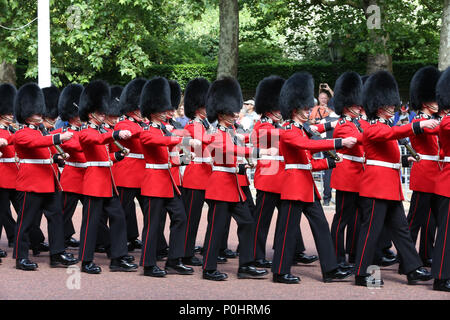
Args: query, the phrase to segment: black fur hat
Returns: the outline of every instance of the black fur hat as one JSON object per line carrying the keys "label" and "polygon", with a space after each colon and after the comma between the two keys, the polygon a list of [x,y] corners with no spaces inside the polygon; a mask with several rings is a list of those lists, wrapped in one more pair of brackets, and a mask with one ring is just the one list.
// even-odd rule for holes
{"label": "black fur hat", "polygon": [[418,70],[414,75],[411,81],[410,86],[410,107],[414,110],[420,110],[423,103],[436,102],[436,86],[438,81],[441,74],[439,70],[432,66],[427,66]]}
{"label": "black fur hat", "polygon": [[226,77],[214,81],[211,85],[208,91],[206,98],[206,108],[208,120],[211,122],[217,121],[219,114],[232,114],[238,112],[242,109],[243,103],[243,99],[240,85],[237,80],[231,77]]}
{"label": "black fur hat", "polygon": [[43,117],[50,119],[56,119],[58,116],[58,102],[60,94],[60,90],[54,86],[50,86],[50,87],[43,88],[42,91],[44,95],[45,101],[45,107],[43,115]]}
{"label": "black fur hat", "polygon": [[436,100],[438,104],[439,108],[439,110],[446,110],[450,109],[450,67],[448,67],[442,74],[437,84],[436,89]]}
{"label": "black fur hat", "polygon": [[161,77],[157,77],[147,81],[142,90],[139,104],[142,116],[149,118],[151,114],[172,110],[171,96],[170,87],[169,83],[166,78]]}
{"label": "black fur hat", "polygon": [[62,121],[69,121],[69,120],[79,116],[79,104],[80,96],[83,90],[83,86],[79,84],[70,84],[63,89],[59,98],[58,105],[58,112],[60,117]]}
{"label": "black fur hat", "polygon": [[280,92],[282,87],[286,80],[280,77],[272,75],[272,76],[267,77],[260,81],[256,89],[255,102],[255,112],[262,115],[267,112],[280,110],[279,102]]}
{"label": "black fur hat", "polygon": [[138,110],[139,110],[139,102],[142,89],[145,84],[147,80],[143,78],[137,78],[130,81],[125,87],[122,92],[120,96],[120,102],[119,104],[121,113],[124,114]]}
{"label": "black fur hat", "polygon": [[111,91],[109,106],[108,110],[107,115],[112,116],[116,116],[118,117],[122,115],[120,108],[120,97],[123,90],[122,86],[115,85],[117,86],[111,86],[110,89],[110,93]]}
{"label": "black fur hat", "polygon": [[188,82],[185,90],[184,101],[184,108],[185,114],[188,118],[192,119],[195,117],[195,113],[199,108],[206,107],[206,97],[208,90],[210,86],[210,82],[204,78],[196,78]]}
{"label": "black fur hat", "polygon": [[8,84],[10,83],[5,83],[0,85],[0,115],[14,114],[14,100],[17,93],[17,90],[14,85]]}
{"label": "black fur hat", "polygon": [[109,108],[110,96],[110,88],[107,82],[100,80],[94,80],[89,83],[84,89],[80,97],[79,106],[80,110],[79,111],[81,121],[89,121],[89,114],[95,112],[104,113],[106,114]]}
{"label": "black fur hat", "polygon": [[181,88],[178,82],[174,80],[169,80],[171,99],[172,108],[175,110],[177,110],[180,104],[181,98]]}
{"label": "black fur hat", "polygon": [[370,76],[363,87],[363,106],[369,119],[375,118],[379,108],[386,106],[399,106],[401,103],[397,83],[393,75],[386,71],[378,71]]}
{"label": "black fur hat", "polygon": [[291,118],[292,111],[296,109],[308,109],[315,106],[314,97],[314,80],[311,74],[307,72],[298,72],[291,76],[284,84],[280,92],[280,108],[283,118],[286,120]]}
{"label": "black fur hat", "polygon": [[349,107],[355,105],[362,106],[362,88],[363,86],[361,78],[358,73],[354,72],[344,72],[337,80],[334,89],[334,96],[333,98],[334,110],[336,114],[341,115],[345,107]]}
{"label": "black fur hat", "polygon": [[28,83],[20,87],[15,98],[14,107],[14,114],[17,122],[24,124],[26,119],[32,116],[37,114],[42,115],[45,109],[45,100],[44,95],[38,84],[34,83]]}
{"label": "black fur hat", "polygon": [[369,77],[369,75],[363,75],[365,76],[361,76],[361,79],[363,84],[363,86]]}

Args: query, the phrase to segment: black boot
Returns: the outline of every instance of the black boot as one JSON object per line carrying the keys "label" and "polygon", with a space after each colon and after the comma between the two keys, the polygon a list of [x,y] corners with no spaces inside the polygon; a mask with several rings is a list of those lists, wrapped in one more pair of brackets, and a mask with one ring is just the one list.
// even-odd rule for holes
{"label": "black boot", "polygon": [[300,278],[291,274],[275,274],[274,272],[273,277],[273,282],[279,283],[292,284],[297,284],[300,282]]}
{"label": "black boot", "polygon": [[450,292],[450,280],[448,279],[439,279],[441,280],[435,279],[433,285],[433,290]]}
{"label": "black boot", "polygon": [[228,277],[226,273],[222,273],[217,270],[203,270],[203,276],[202,274],[203,279],[215,281],[223,281],[227,279]]}
{"label": "black boot", "polygon": [[33,271],[37,269],[38,268],[38,264],[33,262],[28,259],[17,259],[16,262],[16,269],[18,269],[28,271]]}
{"label": "black boot", "polygon": [[102,270],[102,269],[91,261],[85,261],[87,262],[82,262],[82,265],[81,272],[84,272],[90,274],[100,274]]}
{"label": "black boot", "polygon": [[272,261],[271,261],[264,259],[259,259],[255,261],[255,266],[259,268],[271,268],[272,266]]}
{"label": "black boot", "polygon": [[372,288],[380,287],[384,285],[384,283],[382,279],[376,279],[370,276],[371,275],[367,275],[365,276],[355,276],[355,285],[360,286],[362,286]]}
{"label": "black boot", "polygon": [[422,267],[421,267],[407,274],[407,278],[409,286],[410,285],[414,285],[419,283],[420,282],[428,281],[432,279],[432,276],[430,272],[426,269]]}
{"label": "black boot", "polygon": [[112,259],[111,260],[110,267],[110,271],[115,272],[117,271],[128,272],[136,271],[138,268],[137,264],[133,264],[133,263],[127,261],[127,258],[123,257]]}
{"label": "black boot", "polygon": [[166,262],[165,269],[167,273],[186,275],[193,274],[194,272],[193,268],[187,266],[183,264],[182,259],[183,258],[179,258],[177,259],[168,259]]}
{"label": "black boot", "polygon": [[304,264],[310,264],[318,260],[318,257],[315,255],[307,255],[303,252],[295,254],[295,256],[294,261],[297,262]]}
{"label": "black boot", "polygon": [[1,249],[0,250],[0,258],[8,257],[7,256],[7,252]]}
{"label": "black boot", "polygon": [[50,256],[50,267],[57,267],[62,266],[64,267],[72,265],[77,263],[79,261],[70,253],[62,252],[58,254],[54,254]]}
{"label": "black boot", "polygon": [[202,261],[198,258],[194,256],[190,257],[188,257],[182,258],[182,263],[186,265],[195,266],[200,266],[202,265]]}
{"label": "black boot", "polygon": [[166,271],[161,269],[157,266],[144,266],[144,276],[157,277],[165,277],[167,273]]}
{"label": "black boot", "polygon": [[343,270],[339,268],[336,269],[329,272],[325,272],[323,275],[323,282],[328,283],[328,282],[332,282],[334,280],[342,280],[347,278],[352,275],[353,271],[351,269]]}
{"label": "black boot", "polygon": [[268,274],[267,270],[263,269],[257,269],[256,267],[252,266],[241,266],[243,267],[239,267],[238,272],[237,274],[239,279],[253,279],[257,278],[259,279],[263,278]]}

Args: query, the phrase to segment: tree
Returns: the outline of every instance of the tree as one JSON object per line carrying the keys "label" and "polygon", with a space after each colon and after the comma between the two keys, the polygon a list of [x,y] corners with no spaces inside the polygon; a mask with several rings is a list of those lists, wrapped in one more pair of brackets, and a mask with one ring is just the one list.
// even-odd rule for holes
{"label": "tree", "polygon": [[444,70],[450,66],[450,0],[444,0],[444,9],[442,15],[442,24],[440,38],[439,64],[439,69]]}
{"label": "tree", "polygon": [[239,41],[239,11],[238,0],[220,0],[219,4],[220,20],[220,38],[219,42],[218,65],[217,77],[220,78],[224,76],[238,77],[237,76]]}

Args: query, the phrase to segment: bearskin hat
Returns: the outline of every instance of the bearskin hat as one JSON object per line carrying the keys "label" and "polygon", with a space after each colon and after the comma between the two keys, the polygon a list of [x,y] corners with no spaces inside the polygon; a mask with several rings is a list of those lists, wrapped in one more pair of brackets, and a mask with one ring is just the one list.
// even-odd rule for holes
{"label": "bearskin hat", "polygon": [[334,95],[333,100],[334,110],[336,114],[341,115],[345,107],[350,107],[354,105],[362,106],[362,90],[363,86],[361,78],[358,73],[354,72],[344,72],[337,80],[334,89]]}
{"label": "bearskin hat", "polygon": [[121,113],[124,114],[138,110],[139,110],[139,101],[142,89],[145,84],[147,80],[143,78],[137,78],[130,81],[125,87],[122,92],[120,96],[120,102],[119,104]]}
{"label": "bearskin hat", "polygon": [[286,80],[280,77],[272,75],[272,76],[267,77],[260,81],[256,89],[255,102],[255,112],[262,115],[267,112],[273,111],[280,110],[279,102],[280,92],[282,87]]}
{"label": "bearskin hat", "polygon": [[60,94],[60,90],[56,87],[52,85],[52,86],[44,88],[42,90],[45,100],[45,108],[44,110],[43,117],[50,119],[56,119],[58,116],[58,102]]}
{"label": "bearskin hat", "polygon": [[109,108],[110,96],[110,88],[107,82],[100,80],[94,80],[89,83],[84,89],[80,97],[79,106],[80,110],[79,111],[81,121],[89,121],[89,114],[95,112],[102,113],[106,114]]}
{"label": "bearskin hat", "polygon": [[232,114],[241,111],[243,104],[243,98],[240,85],[238,81],[231,77],[224,77],[213,82],[210,87],[206,97],[206,108],[208,120],[211,122],[217,121],[219,114]]}
{"label": "bearskin hat", "polygon": [[436,86],[438,81],[441,74],[439,70],[432,66],[427,66],[418,70],[414,75],[411,81],[410,86],[410,107],[414,110],[420,110],[423,103],[436,102]]}
{"label": "bearskin hat", "polygon": [[401,103],[398,89],[398,85],[393,75],[386,71],[378,71],[370,76],[363,87],[363,107],[369,119],[375,118],[379,108],[387,106],[399,106]]}
{"label": "bearskin hat", "polygon": [[170,92],[172,106],[174,110],[177,110],[180,104],[181,98],[181,88],[178,82],[174,80],[169,80]]}
{"label": "bearskin hat", "polygon": [[363,75],[365,76],[361,76],[362,84],[364,85],[367,80],[369,77],[369,75]]}
{"label": "bearskin hat", "polygon": [[122,115],[120,107],[120,97],[123,90],[122,86],[115,85],[117,86],[111,86],[110,91],[111,92],[109,106],[108,110],[107,115],[111,116],[115,116],[118,117]]}
{"label": "bearskin hat", "polygon": [[62,121],[69,121],[69,120],[79,116],[79,104],[80,96],[83,90],[83,86],[79,84],[70,84],[63,89],[59,98],[58,105],[58,112],[60,117]]}
{"label": "bearskin hat", "polygon": [[439,108],[439,110],[446,110],[450,109],[450,67],[448,67],[442,74],[437,84],[436,89],[436,100],[438,104]]}
{"label": "bearskin hat", "polygon": [[209,81],[204,78],[196,78],[188,82],[185,90],[184,101],[184,108],[185,114],[188,118],[192,119],[195,117],[195,113],[198,109],[206,106],[206,95],[210,86]]}
{"label": "bearskin hat", "polygon": [[14,114],[17,122],[24,124],[26,119],[32,116],[37,114],[42,115],[45,109],[45,100],[44,95],[38,84],[34,83],[28,83],[20,87],[15,98],[14,107]]}
{"label": "bearskin hat", "polygon": [[17,93],[17,89],[12,85],[8,83],[5,83],[0,85],[0,115],[14,114],[14,100]]}
{"label": "bearskin hat", "polygon": [[142,90],[139,104],[142,116],[149,118],[151,114],[172,110],[171,96],[171,92],[169,83],[166,78],[162,77],[155,77],[148,81],[144,86]]}
{"label": "bearskin hat", "polygon": [[286,81],[281,89],[280,94],[279,102],[282,115],[284,119],[290,119],[293,110],[300,109],[307,109],[312,107],[315,105],[314,100],[314,80],[311,74],[307,72],[298,72],[293,75]]}

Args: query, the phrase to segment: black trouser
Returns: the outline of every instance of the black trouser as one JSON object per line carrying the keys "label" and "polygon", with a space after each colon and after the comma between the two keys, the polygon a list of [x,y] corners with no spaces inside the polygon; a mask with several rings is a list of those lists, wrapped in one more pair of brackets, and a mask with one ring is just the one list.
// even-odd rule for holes
{"label": "black trouser", "polygon": [[229,202],[210,200],[208,202],[209,207],[208,214],[208,224],[205,238],[205,242],[203,246],[204,251],[203,258],[204,256],[203,267],[204,270],[217,270],[217,260],[223,239],[226,225],[232,216],[238,225],[237,230],[239,242],[239,266],[245,266],[253,262],[254,234],[254,221],[247,202]]}
{"label": "black trouser", "polygon": [[4,228],[7,236],[8,242],[13,243],[14,241],[15,228],[16,222],[12,215],[11,208],[10,204],[12,204],[17,214],[21,209],[17,191],[14,189],[4,189],[0,188],[0,237],[1,239],[2,229]]}
{"label": "black trouser", "polygon": [[50,254],[57,254],[63,252],[65,248],[64,243],[63,218],[62,219],[61,209],[60,196],[57,192],[51,193],[18,192],[18,196],[21,209],[19,210],[15,233],[15,243],[13,255],[13,258],[20,259],[28,258],[28,253],[30,242],[29,234],[32,226],[36,220],[36,216],[41,215],[43,211],[48,221],[48,233],[50,250]]}
{"label": "black trouser", "polygon": [[82,224],[81,227],[80,236],[79,259],[83,262],[89,262],[94,260],[94,253],[100,222],[102,216],[109,218],[111,250],[111,259],[119,258],[127,254],[127,244],[125,218],[124,213],[117,196],[109,197],[102,197],[84,196]]}
{"label": "black trouser", "polygon": [[436,230],[435,221],[435,214],[432,214],[432,199],[434,195],[431,193],[427,193],[414,191],[412,195],[410,203],[411,203],[407,218],[408,223],[413,243],[416,243],[419,231],[421,231],[419,254],[423,262],[432,257],[433,256],[433,248]]}
{"label": "black trouser", "polygon": [[408,273],[423,265],[422,264],[411,238],[404,211],[403,205],[401,201],[397,201],[360,197],[360,202],[362,210],[361,225],[357,247],[356,264],[356,274],[363,276],[367,275],[367,268],[373,261],[382,229],[386,227],[397,249],[399,257],[402,262],[404,272]]}
{"label": "black trouser", "polygon": [[184,240],[186,228],[186,216],[183,203],[181,197],[174,192],[175,196],[172,198],[149,197],[143,196],[143,204],[144,226],[142,232],[143,247],[141,253],[140,265],[145,267],[156,265],[157,250],[159,233],[160,232],[161,220],[168,211],[170,218],[170,225],[169,246],[168,259],[175,259],[183,257],[184,251]]}
{"label": "black trouser", "polygon": [[[31,227],[29,237],[30,235],[30,243],[31,247],[35,247],[45,240],[45,237],[41,229],[41,222],[44,212],[39,212],[35,217],[33,223]],[[58,191],[58,197],[60,197],[60,193]]]}
{"label": "black trouser", "polygon": [[332,169],[328,169],[323,171],[323,198],[324,202],[329,201],[331,200],[332,196],[332,189],[330,185],[331,181],[331,179]]}
{"label": "black trouser", "polygon": [[275,207],[280,211],[281,202],[279,193],[275,193],[257,190],[256,197],[256,206],[253,212],[253,216],[255,221],[255,243],[253,251],[253,255],[255,260],[264,259],[266,258],[266,243],[271,221],[274,213]]}
{"label": "black trouser", "polygon": [[356,253],[356,247],[360,230],[361,222],[361,209],[359,205],[359,199],[358,201],[358,205],[356,210],[355,215],[348,224],[346,230],[346,240],[345,250],[349,257],[349,261],[353,260],[354,261]]}
{"label": "black trouser", "polygon": [[322,273],[325,273],[334,270],[338,267],[335,255],[333,249],[333,245],[329,228],[324,212],[319,200],[309,203],[299,201],[285,200],[281,200],[281,208],[277,222],[277,231],[275,237],[275,248],[272,268],[272,272],[278,274],[285,274],[290,273],[291,266],[293,262],[299,225],[302,211],[304,213],[310,225],[319,256]]}
{"label": "black trouser", "polygon": [[[157,248],[157,252],[160,252],[167,249],[168,248],[168,244],[165,237],[164,233],[166,220],[167,216],[167,211],[166,214],[161,217],[161,220],[158,235]],[[181,186],[177,186],[180,191],[182,195],[184,194],[183,189]],[[174,192],[175,194],[175,189]]]}
{"label": "black trouser", "polygon": [[193,189],[183,188],[183,195],[184,205],[187,217],[187,222],[185,238],[184,257],[190,257],[194,256],[195,244],[203,207],[205,200],[205,190],[199,190]]}
{"label": "black trouser", "polygon": [[[252,215],[252,217],[254,216],[254,212],[256,209],[251,192],[250,187],[248,186],[242,186],[241,188],[246,198],[245,202],[249,209]],[[225,226],[225,232],[223,235],[222,241],[220,246],[220,250],[224,250],[228,248],[228,242],[229,232],[231,221],[231,215],[230,215],[227,222]],[[239,251],[239,245],[237,250]]]}
{"label": "black trouser", "polygon": [[449,232],[450,208],[450,198],[437,195],[433,197],[434,206],[436,214],[435,218],[437,226],[437,233],[434,250],[432,258],[433,260],[431,272],[434,279],[450,279],[450,236]]}
{"label": "black trouser", "polygon": [[135,188],[117,187],[119,194],[120,201],[125,214],[127,230],[127,237],[128,241],[136,240],[139,236],[138,226],[136,212],[136,208],[134,199],[136,198],[140,205],[142,212],[143,200],[141,195],[141,191],[139,188]]}
{"label": "black trouser", "polygon": [[75,233],[74,225],[73,224],[72,219],[78,203],[78,201],[83,202],[83,195],[75,193],[69,192],[62,192],[61,197],[62,195],[62,207],[64,226],[64,235],[65,239],[70,239]]}
{"label": "black trouser", "polygon": [[344,245],[344,235],[346,227],[354,221],[356,215],[358,204],[357,204],[359,196],[358,193],[336,190],[336,212],[333,218],[331,226],[331,232],[334,248],[338,263],[346,262],[345,250]]}

